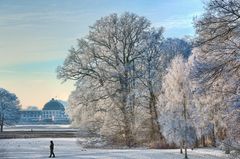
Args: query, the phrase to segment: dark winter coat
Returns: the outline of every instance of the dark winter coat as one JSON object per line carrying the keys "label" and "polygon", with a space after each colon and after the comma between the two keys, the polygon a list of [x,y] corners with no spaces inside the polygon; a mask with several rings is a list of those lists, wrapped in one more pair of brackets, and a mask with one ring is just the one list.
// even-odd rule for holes
{"label": "dark winter coat", "polygon": [[54,145],[52,141],[50,145],[50,150],[53,150],[54,149]]}

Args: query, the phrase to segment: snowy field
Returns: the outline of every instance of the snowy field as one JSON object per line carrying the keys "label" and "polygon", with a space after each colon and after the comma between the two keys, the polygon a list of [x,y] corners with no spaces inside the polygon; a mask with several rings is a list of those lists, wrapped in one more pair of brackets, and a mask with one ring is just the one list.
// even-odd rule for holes
{"label": "snowy field", "polygon": [[[56,158],[63,159],[182,159],[183,155],[179,154],[179,150],[166,150],[144,149],[88,149],[84,149],[77,143],[77,139],[73,138],[67,138],[69,139],[61,138],[57,138],[53,139],[49,138],[38,138],[34,139],[6,139],[0,140],[0,159],[43,159],[48,158],[49,152],[49,141],[53,140],[55,144],[55,150]],[[189,150],[189,159],[223,159],[227,158],[222,151],[214,149],[197,149],[193,151]]]}
{"label": "snowy field", "polygon": [[69,125],[62,125],[55,124],[51,125],[22,125],[8,126],[4,127],[4,131],[77,131],[77,129],[73,128]]}

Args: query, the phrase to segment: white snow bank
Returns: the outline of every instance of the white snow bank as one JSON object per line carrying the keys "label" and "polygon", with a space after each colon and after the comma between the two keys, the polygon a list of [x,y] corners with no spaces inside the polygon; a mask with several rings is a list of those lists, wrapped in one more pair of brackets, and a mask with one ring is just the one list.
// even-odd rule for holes
{"label": "white snow bank", "polygon": [[[48,157],[49,153],[49,141],[53,139],[55,146],[55,150],[56,158],[63,159],[69,158],[70,159],[181,159],[185,157],[181,154],[180,155],[178,149],[163,150],[149,149],[89,149],[84,149],[78,144],[77,139],[73,138],[53,138],[55,139],[47,138],[37,138],[35,139],[6,139],[0,140],[0,158],[3,159],[44,159]],[[189,159],[223,159],[227,158],[222,151],[215,149],[196,149],[194,150],[189,150]],[[85,140],[84,138],[79,140]]]}
{"label": "white snow bank", "polygon": [[22,125],[8,126],[4,126],[4,131],[77,131],[79,130],[70,126],[72,125],[65,125],[55,124],[49,125],[45,124],[47,125]]}

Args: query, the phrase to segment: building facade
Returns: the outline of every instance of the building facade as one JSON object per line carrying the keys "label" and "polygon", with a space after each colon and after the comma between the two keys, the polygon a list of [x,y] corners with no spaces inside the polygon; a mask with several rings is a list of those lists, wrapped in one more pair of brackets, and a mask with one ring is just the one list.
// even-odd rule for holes
{"label": "building facade", "polygon": [[33,109],[29,110],[22,110],[21,113],[20,123],[54,123],[58,124],[65,123],[69,123],[69,119],[66,113],[65,114],[65,109],[63,104],[57,100],[53,99],[50,100],[50,101],[45,104],[42,110]]}

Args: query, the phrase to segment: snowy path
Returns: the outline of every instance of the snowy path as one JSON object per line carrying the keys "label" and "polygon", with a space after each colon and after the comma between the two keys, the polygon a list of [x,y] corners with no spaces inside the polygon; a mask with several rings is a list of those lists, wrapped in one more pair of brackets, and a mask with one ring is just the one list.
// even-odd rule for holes
{"label": "snowy path", "polygon": [[[179,150],[161,150],[139,149],[122,150],[114,149],[90,149],[84,150],[77,144],[76,139],[72,138],[57,138],[53,140],[55,144],[55,150],[56,158],[63,159],[182,159],[184,156],[179,154]],[[0,140],[0,159],[43,159],[48,158],[49,152],[49,141],[52,139],[46,138],[38,138],[34,139],[8,139]],[[189,150],[189,159],[223,159],[227,157],[222,152],[218,150],[208,149],[198,149],[193,151]]]}

